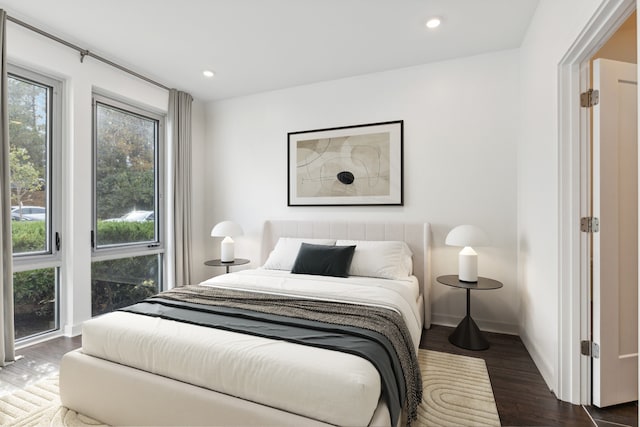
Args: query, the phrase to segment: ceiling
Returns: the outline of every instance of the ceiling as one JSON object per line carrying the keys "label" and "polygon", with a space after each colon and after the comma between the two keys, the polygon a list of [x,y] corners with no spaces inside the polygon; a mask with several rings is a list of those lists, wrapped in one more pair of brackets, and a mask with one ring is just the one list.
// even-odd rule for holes
{"label": "ceiling", "polygon": [[[405,67],[493,51],[519,47],[539,0],[136,0],[0,0],[0,6],[12,16],[131,69],[169,87],[186,91],[202,101],[215,100],[329,80]],[[442,25],[433,31],[425,27],[426,20],[432,16],[442,17]],[[208,79],[201,74],[204,69],[214,70],[216,77]]]}

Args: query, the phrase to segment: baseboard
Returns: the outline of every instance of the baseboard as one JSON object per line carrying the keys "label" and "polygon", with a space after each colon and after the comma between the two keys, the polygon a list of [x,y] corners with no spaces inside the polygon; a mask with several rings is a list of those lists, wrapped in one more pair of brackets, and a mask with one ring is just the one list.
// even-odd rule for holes
{"label": "baseboard", "polygon": [[[511,324],[503,322],[490,321],[474,318],[474,320],[482,331],[512,335],[518,335],[519,329],[518,325]],[[431,323],[455,328],[462,319],[460,317],[443,314],[432,313]]]}
{"label": "baseboard", "polygon": [[65,325],[64,330],[64,336],[70,337],[74,337],[80,335],[82,332],[82,323],[78,324],[72,325]]}
{"label": "baseboard", "polygon": [[524,345],[533,361],[551,392],[557,395],[555,389],[555,382],[553,372],[553,366],[548,365],[535,345],[524,330],[522,330],[519,335]]}

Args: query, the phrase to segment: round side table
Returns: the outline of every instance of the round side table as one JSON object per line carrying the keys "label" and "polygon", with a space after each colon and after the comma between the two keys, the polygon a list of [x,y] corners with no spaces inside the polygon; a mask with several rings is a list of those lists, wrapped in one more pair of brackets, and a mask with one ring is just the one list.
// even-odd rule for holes
{"label": "round side table", "polygon": [[490,344],[475,322],[472,318],[470,312],[470,294],[471,290],[489,290],[502,288],[503,284],[499,281],[483,277],[478,277],[478,282],[468,282],[460,281],[458,275],[445,275],[437,277],[438,282],[445,285],[462,289],[466,289],[466,315],[458,325],[454,331],[449,337],[449,341],[453,344],[459,347],[471,350],[484,350],[489,348]]}
{"label": "round side table", "polygon": [[236,258],[232,261],[228,262],[224,262],[220,259],[216,259],[210,260],[204,262],[205,265],[210,266],[218,267],[222,266],[226,267],[226,273],[229,273],[229,268],[232,266],[237,266],[247,264],[250,262],[250,259]]}

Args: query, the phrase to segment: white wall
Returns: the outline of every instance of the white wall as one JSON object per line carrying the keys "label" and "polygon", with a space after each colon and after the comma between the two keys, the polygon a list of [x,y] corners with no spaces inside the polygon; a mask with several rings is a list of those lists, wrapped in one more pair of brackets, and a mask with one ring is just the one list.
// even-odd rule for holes
{"label": "white wall", "polygon": [[558,311],[563,309],[558,306],[559,281],[558,254],[560,235],[559,223],[558,136],[558,64],[603,0],[541,0],[531,23],[520,50],[520,70],[521,112],[517,167],[518,221],[518,292],[520,300],[520,336],[549,387],[556,391],[558,384]]}
{"label": "white wall", "polygon": [[[501,280],[505,286],[501,290],[473,293],[473,315],[483,329],[516,333],[519,308],[516,287],[516,142],[519,118],[518,50],[510,50],[478,56],[303,86],[211,103],[207,106],[206,165],[204,194],[207,228],[224,219],[233,219],[243,226],[246,236],[236,239],[236,256],[251,258],[253,267],[260,263],[259,243],[262,224],[266,219],[334,219],[384,221],[427,221],[433,223],[433,277],[457,272],[457,248],[443,246],[446,233],[457,224],[470,223],[482,226],[492,238],[492,247],[479,248],[479,274]],[[404,153],[405,205],[401,207],[287,207],[287,132],[385,121],[404,120]],[[465,314],[465,292],[434,283],[432,292],[434,321],[453,325]],[[201,236],[207,259],[219,257],[219,240],[211,238],[206,230]],[[224,271],[200,265],[197,277],[201,279]]]}
{"label": "white wall", "polygon": [[[91,254],[90,239],[92,203],[92,121],[91,98],[93,89],[97,89],[151,108],[160,112],[166,112],[168,104],[168,91],[138,79],[88,57],[81,64],[77,52],[14,24],[8,22],[7,36],[8,62],[60,79],[64,85],[63,104],[63,157],[62,164],[63,178],[62,191],[63,213],[62,236],[63,248],[62,271],[62,308],[61,325],[66,334],[78,334],[81,322],[91,317],[91,293],[90,270]],[[204,134],[204,105],[196,103],[194,107],[194,145],[202,147]],[[199,184],[203,173],[201,166],[194,171],[200,175],[193,180]]]}

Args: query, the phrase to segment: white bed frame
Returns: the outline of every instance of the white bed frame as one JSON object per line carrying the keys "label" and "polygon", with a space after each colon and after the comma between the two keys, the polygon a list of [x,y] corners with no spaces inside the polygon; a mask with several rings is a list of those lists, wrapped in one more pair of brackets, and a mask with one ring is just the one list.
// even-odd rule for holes
{"label": "white bed frame", "polygon": [[[111,425],[170,426],[180,425],[203,426],[219,425],[230,426],[268,425],[279,426],[329,426],[322,422],[284,411],[108,361],[84,354],[80,348],[63,356],[60,368],[60,397],[63,405],[78,412]],[[262,257],[263,263],[279,237],[298,237],[364,240],[402,240],[407,242],[413,253],[414,272],[422,285],[422,294],[425,328],[430,327],[430,244],[431,232],[429,224],[340,222],[266,221],[263,232]],[[390,426],[390,417],[386,404],[381,400],[369,426]],[[405,420],[399,420],[399,426]]]}

